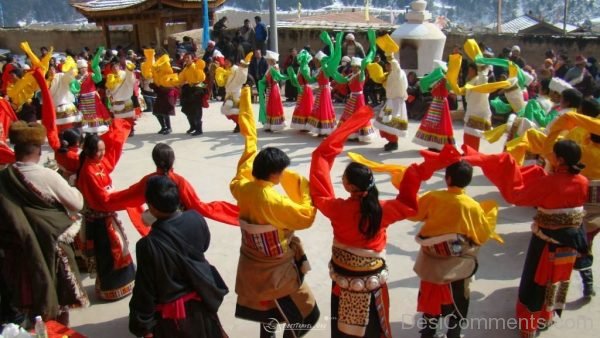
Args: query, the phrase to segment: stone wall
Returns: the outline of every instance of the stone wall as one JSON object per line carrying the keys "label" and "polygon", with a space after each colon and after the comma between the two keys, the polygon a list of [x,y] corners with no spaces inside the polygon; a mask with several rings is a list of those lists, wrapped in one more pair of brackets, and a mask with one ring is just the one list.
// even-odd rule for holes
{"label": "stone wall", "polygon": [[[69,48],[74,51],[79,51],[86,46],[92,49],[100,45],[104,45],[105,41],[101,30],[65,30],[35,29],[18,28],[14,29],[0,29],[0,48],[10,49],[13,53],[22,54],[19,45],[22,41],[28,41],[33,50],[37,52],[41,46],[53,46],[56,51],[63,51]],[[119,45],[126,47],[134,44],[134,40],[132,31],[124,30],[119,30],[110,32],[112,47]]]}
{"label": "stone wall", "polygon": [[600,59],[600,36],[577,37],[571,36],[564,37],[560,36],[528,36],[485,34],[477,34],[472,36],[453,34],[448,34],[444,54],[445,58],[450,53],[455,45],[462,46],[466,38],[474,38],[477,42],[482,42],[487,46],[491,47],[497,56],[505,46],[508,49],[517,44],[521,50],[521,54],[527,63],[537,68],[543,64],[545,51],[552,49],[556,53],[563,51],[569,56],[570,60],[574,60],[576,56],[581,54],[587,57],[592,56]]}
{"label": "stone wall", "polygon": [[[582,54],[586,56],[594,56],[600,60],[600,36],[577,37],[573,36],[564,37],[558,36],[528,36],[485,34],[470,35],[460,34],[448,34],[443,56],[445,60],[455,45],[462,46],[467,38],[473,38],[492,48],[496,55],[505,47],[510,49],[514,45],[520,45],[521,53],[527,62],[537,68],[543,63],[545,50],[552,49],[556,52],[563,51],[567,53],[570,59],[574,60],[575,56]],[[288,54],[288,50],[293,47],[300,49],[309,44],[314,53],[324,46],[319,37],[321,31],[316,29],[303,29],[281,28],[278,31],[278,44],[282,62]],[[356,38],[364,47],[368,48],[366,33],[355,33]]]}
{"label": "stone wall", "polygon": [[[538,66],[542,64],[545,50],[565,51],[571,59],[580,54],[600,58],[600,36],[592,37],[570,37],[497,35],[493,34],[478,34],[470,36],[459,34],[448,34],[444,54],[445,58],[455,45],[462,45],[467,38],[472,37],[492,48],[497,55],[505,47],[510,48],[514,45],[519,45],[526,61],[531,65]],[[56,51],[63,51],[67,48],[77,51],[86,46],[93,48],[104,43],[103,35],[101,30],[27,29],[0,29],[0,48],[5,48],[15,52],[20,51],[19,46],[20,41],[28,41],[35,51],[41,46],[54,46]],[[320,30],[316,29],[303,29],[281,28],[278,31],[280,53],[282,62],[288,54],[288,50],[293,47],[300,49],[309,44],[314,53],[324,46],[319,38]],[[111,38],[112,46],[120,45],[129,48],[134,47],[135,43],[134,31],[125,30],[111,31]],[[145,44],[155,39],[155,33],[150,29],[141,29],[140,30],[140,43]],[[182,25],[167,26],[167,36],[171,34],[184,29]],[[363,46],[368,47],[365,33],[356,33],[356,38]],[[195,39],[200,37],[192,35]]]}

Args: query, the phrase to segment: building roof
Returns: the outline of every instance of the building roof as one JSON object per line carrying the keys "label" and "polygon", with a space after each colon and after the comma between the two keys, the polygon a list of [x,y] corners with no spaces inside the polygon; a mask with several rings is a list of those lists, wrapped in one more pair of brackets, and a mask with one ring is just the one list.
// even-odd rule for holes
{"label": "building roof", "polygon": [[355,11],[353,12],[348,12],[326,13],[321,13],[314,15],[303,16],[292,21],[299,22],[317,22],[322,21],[342,23],[376,23],[374,24],[387,23],[371,14],[369,17],[369,21],[366,21],[365,13],[362,11]]}
{"label": "building roof", "polygon": [[[561,33],[563,30],[563,24],[561,23],[554,24],[549,22],[544,21],[529,15],[523,15],[512,20],[502,23],[501,33],[511,33],[513,34],[530,32],[542,28],[542,29],[546,28],[550,32],[554,31],[557,33]],[[578,29],[578,27],[573,25],[567,24],[567,32],[571,32]],[[495,22],[486,26],[487,28],[492,29],[496,29],[497,25]]]}
{"label": "building roof", "polygon": [[[83,13],[87,13],[91,14],[101,12],[117,11],[131,9],[139,9],[148,8],[154,5],[158,4],[158,0],[71,0],[71,5],[79,11]],[[162,0],[162,4],[180,8],[197,8],[202,6],[203,0]],[[227,0],[208,0],[209,6],[211,8],[215,8],[222,5]]]}
{"label": "building roof", "polygon": [[364,12],[359,11],[357,12],[345,12],[311,15],[285,21],[278,22],[278,27],[283,28],[312,29],[345,30],[351,31],[356,30],[363,31],[369,28],[382,29],[390,29],[396,26],[371,15],[368,22],[366,20]]}

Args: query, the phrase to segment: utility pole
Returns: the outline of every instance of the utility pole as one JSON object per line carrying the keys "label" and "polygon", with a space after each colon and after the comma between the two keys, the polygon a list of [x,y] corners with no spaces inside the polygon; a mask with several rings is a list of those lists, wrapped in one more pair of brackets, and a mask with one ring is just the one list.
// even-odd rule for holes
{"label": "utility pole", "polygon": [[274,51],[274,52],[278,53],[278,45],[277,22],[277,11],[276,0],[270,0],[270,30],[269,34],[270,46],[270,50]]}
{"label": "utility pole", "polygon": [[2,3],[0,3],[0,11],[1,25],[0,27],[4,27],[5,25],[4,19],[4,15]]}
{"label": "utility pole", "polygon": [[502,27],[501,29],[502,23],[502,0],[498,0],[497,20],[497,32],[498,34],[502,33]]}
{"label": "utility pole", "polygon": [[567,35],[567,24],[568,10],[569,0],[565,0],[564,3],[563,23],[563,35]]}

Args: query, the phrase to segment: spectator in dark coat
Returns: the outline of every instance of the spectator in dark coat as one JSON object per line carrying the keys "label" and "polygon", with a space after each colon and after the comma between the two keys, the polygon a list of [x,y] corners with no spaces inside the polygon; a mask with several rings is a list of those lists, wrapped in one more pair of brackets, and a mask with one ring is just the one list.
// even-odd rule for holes
{"label": "spectator in dark coat", "polygon": [[261,50],[258,47],[254,52],[254,54],[249,66],[248,75],[250,78],[251,76],[255,83],[262,79],[268,69],[268,65],[262,54]]}

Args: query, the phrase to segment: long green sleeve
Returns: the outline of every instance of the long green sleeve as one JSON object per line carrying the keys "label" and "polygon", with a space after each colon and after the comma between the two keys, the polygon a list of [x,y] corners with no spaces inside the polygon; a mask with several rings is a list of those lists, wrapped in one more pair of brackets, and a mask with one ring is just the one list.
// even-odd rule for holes
{"label": "long green sleeve", "polygon": [[281,81],[287,81],[288,79],[288,77],[283,74],[277,69],[275,67],[271,67],[270,69],[270,73],[273,79],[278,82]]}
{"label": "long green sleeve", "polygon": [[259,106],[259,122],[263,123],[264,125],[266,122],[266,103],[265,96],[266,84],[266,80],[264,76],[262,79],[258,81],[257,88],[258,86]]}
{"label": "long green sleeve", "polygon": [[92,79],[96,84],[102,81],[102,75],[100,67],[100,61],[104,52],[105,48],[103,46],[99,46],[97,53],[94,56],[91,63],[93,73],[92,74]]}
{"label": "long green sleeve", "polygon": [[288,78],[294,87],[296,87],[300,94],[301,93],[303,92],[303,87],[299,84],[297,76],[292,66],[291,66],[287,68],[287,70]]}
{"label": "long green sleeve", "polygon": [[300,67],[300,71],[305,81],[311,84],[317,82],[317,81],[316,77],[311,76],[310,71],[310,67],[307,65],[309,64],[302,64]]}

